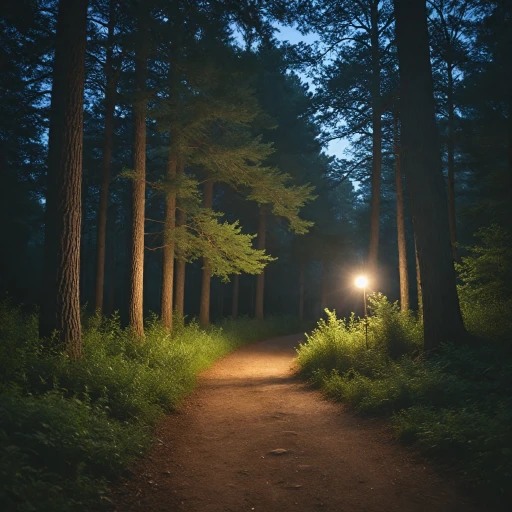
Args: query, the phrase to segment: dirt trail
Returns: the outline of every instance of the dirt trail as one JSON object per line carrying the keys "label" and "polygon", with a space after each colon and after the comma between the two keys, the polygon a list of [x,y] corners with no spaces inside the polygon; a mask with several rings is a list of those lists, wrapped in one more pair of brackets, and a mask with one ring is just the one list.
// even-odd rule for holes
{"label": "dirt trail", "polygon": [[[131,479],[120,482],[113,492],[117,511],[259,512],[318,511],[347,512],[417,512],[476,511],[463,495],[408,450],[391,441],[388,434],[379,425],[344,410],[342,406],[328,402],[293,377],[291,369],[300,334],[265,341],[245,347],[224,358],[202,375],[198,388],[185,402],[179,412],[166,417],[157,431],[158,444],[147,458],[138,463]],[[287,450],[279,455],[270,453],[277,449]]]}

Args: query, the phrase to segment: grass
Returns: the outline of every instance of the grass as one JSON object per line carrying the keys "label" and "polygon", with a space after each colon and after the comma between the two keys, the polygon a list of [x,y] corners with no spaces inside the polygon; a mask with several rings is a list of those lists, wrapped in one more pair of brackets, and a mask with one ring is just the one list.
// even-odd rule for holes
{"label": "grass", "polygon": [[3,301],[0,305],[0,414],[0,501],[3,511],[37,512],[91,511],[109,508],[107,483],[123,471],[130,462],[144,453],[151,444],[153,427],[163,414],[173,410],[194,386],[198,373],[229,352],[248,342],[300,330],[301,326],[295,319],[277,317],[261,322],[246,318],[227,321],[204,332],[195,322],[186,326],[178,320],[172,337],[164,330],[156,317],[149,318],[146,324],[146,340],[142,343],[131,336],[128,330],[122,329],[118,317],[104,318],[95,316],[84,321],[84,360],[70,361],[63,353],[46,351],[38,339],[36,315],[24,315],[20,310]]}
{"label": "grass", "polygon": [[512,348],[510,342],[510,331],[504,332],[502,325],[497,325],[485,317],[487,309],[465,305],[463,314],[472,316],[468,326],[477,326],[476,332],[488,340],[477,345],[457,348],[447,343],[437,354],[425,355],[421,353],[422,341],[422,327],[412,314],[400,312],[397,305],[390,304],[384,296],[373,296],[372,300],[372,315],[369,322],[370,350],[365,349],[364,323],[356,319],[339,320],[333,312],[328,312],[327,320],[320,320],[317,327],[299,349],[297,359],[301,375],[323,390],[329,398],[346,403],[361,413],[389,417],[396,436],[404,441],[414,443],[428,454],[437,458],[458,471],[472,488],[477,488],[488,500],[503,503],[512,498],[512,491],[509,485],[512,478]]}

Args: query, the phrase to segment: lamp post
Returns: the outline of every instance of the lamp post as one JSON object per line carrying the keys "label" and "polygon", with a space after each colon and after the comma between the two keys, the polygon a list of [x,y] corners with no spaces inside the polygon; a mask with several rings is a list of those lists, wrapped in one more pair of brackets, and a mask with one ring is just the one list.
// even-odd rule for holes
{"label": "lamp post", "polygon": [[366,348],[369,349],[368,340],[368,328],[367,311],[366,294],[366,290],[368,283],[368,279],[364,276],[358,276],[355,281],[356,286],[363,289],[364,310],[365,328],[365,332]]}

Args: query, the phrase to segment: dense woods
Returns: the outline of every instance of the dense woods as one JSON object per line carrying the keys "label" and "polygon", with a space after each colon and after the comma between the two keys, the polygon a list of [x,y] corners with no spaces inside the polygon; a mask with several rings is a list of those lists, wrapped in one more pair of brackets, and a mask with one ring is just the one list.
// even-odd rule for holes
{"label": "dense woods", "polygon": [[[497,437],[510,414],[510,396],[506,397],[512,305],[512,39],[511,0],[206,1],[178,0],[9,0],[0,6],[0,319],[0,396],[10,423],[0,427],[7,510],[29,510],[41,491],[24,480],[45,481],[57,497],[37,510],[94,510],[90,478],[111,479],[147,445],[148,428],[192,386],[194,376],[217,357],[257,337],[298,329],[327,316],[311,339],[324,344],[323,331],[345,329],[338,319],[355,312],[346,343],[362,347],[363,293],[353,285],[357,274],[367,274],[373,298],[369,328],[372,346],[398,361],[403,356],[415,361],[434,353],[436,372],[462,363],[461,349],[469,360],[490,360],[497,381],[486,381],[501,419],[492,418]],[[31,438],[32,453],[22,451],[19,433],[52,424],[54,413],[60,425],[47,435],[51,446],[72,446],[65,420],[106,435],[99,443],[124,445],[115,456],[105,448],[97,468],[87,453],[75,454],[71,487],[60,464],[48,469],[39,440]],[[299,353],[303,374],[347,398],[345,371],[356,369],[361,380],[375,378],[367,355],[350,352],[351,364],[316,353]],[[317,369],[338,371],[340,381],[323,380]],[[130,373],[140,376],[141,390],[128,379]],[[20,461],[16,470],[8,470],[12,456]],[[501,445],[511,447],[510,432]]]}

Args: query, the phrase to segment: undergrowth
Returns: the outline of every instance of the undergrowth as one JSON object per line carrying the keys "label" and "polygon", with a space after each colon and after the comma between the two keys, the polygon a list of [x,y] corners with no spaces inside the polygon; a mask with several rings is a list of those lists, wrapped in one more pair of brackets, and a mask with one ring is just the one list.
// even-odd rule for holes
{"label": "undergrowth", "polygon": [[401,312],[396,304],[391,304],[382,295],[374,295],[370,299],[372,313],[368,321],[369,349],[366,349],[364,319],[338,320],[334,312],[326,311],[328,320],[321,320],[298,351],[297,360],[301,375],[320,388],[332,399],[345,402],[361,413],[389,416],[395,435],[405,441],[414,443],[426,452],[459,471],[471,487],[479,489],[485,497],[500,503],[511,499],[512,461],[512,353],[510,341],[510,331],[504,335],[502,327],[491,324],[485,316],[487,310],[464,303],[465,315],[472,314],[472,322],[466,322],[468,326],[477,325],[479,336],[485,335],[487,340],[473,346],[457,347],[448,343],[436,354],[422,354],[422,327],[411,312]]}
{"label": "undergrowth", "polygon": [[109,507],[107,482],[121,473],[132,460],[144,453],[151,443],[152,426],[167,412],[171,411],[194,386],[197,374],[217,359],[247,342],[300,330],[300,324],[292,318],[274,317],[261,322],[246,318],[226,321],[204,332],[195,322],[185,326],[182,321],[176,322],[177,328],[171,337],[154,316],[146,322],[146,337],[143,342],[132,337],[128,330],[121,328],[118,316],[107,318],[95,316],[84,321],[83,345],[85,357],[79,361],[72,361],[59,352],[49,353],[38,340],[36,315],[26,315],[6,301],[0,304],[0,493],[1,511],[37,512],[91,511]]}

